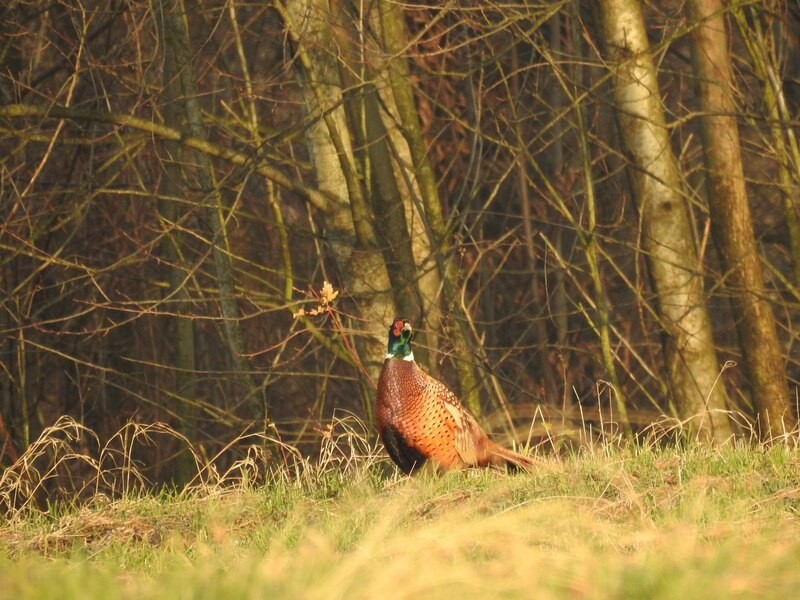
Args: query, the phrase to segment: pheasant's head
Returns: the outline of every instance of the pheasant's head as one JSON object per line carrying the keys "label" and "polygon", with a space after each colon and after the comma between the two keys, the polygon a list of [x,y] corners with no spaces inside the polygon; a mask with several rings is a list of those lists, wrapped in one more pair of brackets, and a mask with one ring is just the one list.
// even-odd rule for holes
{"label": "pheasant's head", "polygon": [[410,342],[413,334],[412,326],[408,320],[399,318],[395,318],[389,329],[388,349],[386,358],[397,358],[412,361],[414,360],[413,353],[410,346]]}

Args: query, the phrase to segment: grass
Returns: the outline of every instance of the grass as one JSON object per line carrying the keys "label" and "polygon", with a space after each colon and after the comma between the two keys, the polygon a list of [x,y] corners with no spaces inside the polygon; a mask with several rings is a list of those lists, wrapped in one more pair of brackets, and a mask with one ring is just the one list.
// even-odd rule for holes
{"label": "grass", "polygon": [[[368,598],[786,598],[800,588],[800,451],[790,444],[667,447],[608,444],[582,450],[564,458],[543,457],[535,474],[510,476],[492,472],[470,472],[411,478],[400,477],[356,430],[340,423],[320,464],[297,459],[291,469],[269,471],[256,484],[252,461],[238,466],[251,477],[208,478],[181,492],[146,493],[131,487],[114,499],[96,492],[80,502],[60,502],[43,510],[14,496],[21,507],[8,510],[8,519],[0,529],[0,597],[7,598]],[[0,498],[7,498],[24,477],[6,472],[0,478]]]}

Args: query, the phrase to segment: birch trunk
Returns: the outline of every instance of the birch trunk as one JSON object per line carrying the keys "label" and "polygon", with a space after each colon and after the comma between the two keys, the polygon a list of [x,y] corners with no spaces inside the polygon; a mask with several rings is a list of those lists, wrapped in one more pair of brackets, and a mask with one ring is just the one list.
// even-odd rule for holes
{"label": "birch trunk", "polygon": [[357,171],[353,147],[343,105],[343,89],[338,69],[339,57],[331,25],[337,18],[327,0],[290,0],[282,11],[290,35],[296,44],[302,68],[303,97],[310,124],[306,131],[307,142],[318,187],[338,200],[326,221],[325,225],[333,255],[344,284],[358,304],[360,313],[367,323],[366,330],[357,340],[362,361],[370,378],[376,383],[386,349],[386,330],[396,312],[391,292],[390,278],[378,247],[371,215]]}
{"label": "birch trunk", "polygon": [[657,295],[661,325],[666,334],[665,349],[669,381],[678,415],[687,425],[692,434],[709,441],[724,441],[731,433],[726,411],[728,400],[725,388],[719,377],[720,368],[713,342],[709,316],[705,303],[703,279],[694,243],[691,224],[676,160],[670,145],[654,63],[648,52],[648,44],[640,3],[635,0],[601,0],[600,5],[604,39],[614,78],[615,108],[622,140],[633,164],[630,169],[633,191],[640,212],[642,241]]}

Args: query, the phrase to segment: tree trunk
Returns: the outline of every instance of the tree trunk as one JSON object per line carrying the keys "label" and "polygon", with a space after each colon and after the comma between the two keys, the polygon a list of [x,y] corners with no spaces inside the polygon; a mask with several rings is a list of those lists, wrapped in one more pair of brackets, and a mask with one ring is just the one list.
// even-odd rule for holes
{"label": "tree trunk", "polygon": [[353,296],[367,325],[366,332],[358,338],[359,352],[369,377],[376,383],[386,350],[386,328],[395,314],[389,275],[377,244],[370,210],[357,175],[353,149],[342,101],[342,88],[331,25],[335,20],[327,0],[291,0],[281,11],[292,38],[298,46],[298,55],[302,68],[303,92],[307,114],[312,122],[305,132],[319,188],[339,200],[325,223],[333,254],[344,284]]}
{"label": "tree trunk", "polygon": [[[509,102],[512,112],[516,139],[516,143],[520,149],[517,153],[516,162],[516,183],[522,215],[526,256],[530,278],[531,297],[536,304],[547,304],[542,301],[547,293],[542,284],[538,268],[538,258],[535,244],[534,215],[531,206],[533,202],[529,190],[527,167],[527,153],[522,151],[527,145],[522,125],[523,121],[516,113],[515,102],[521,95],[518,48],[515,44],[511,51],[512,71],[510,78],[511,95]],[[534,322],[534,328],[543,368],[544,404],[553,404],[560,396],[550,361],[550,346],[546,320],[542,317],[537,317]],[[550,172],[554,179],[559,176],[563,165],[561,150],[561,140],[557,138],[553,145],[553,168]],[[555,15],[549,26],[558,32],[553,36],[553,40],[560,41],[560,19]]]}
{"label": "tree trunk", "polygon": [[744,180],[737,123],[735,116],[736,107],[732,97],[734,86],[721,0],[690,0],[687,4],[688,17],[694,23],[692,51],[702,117],[702,130],[712,232],[724,268],[740,344],[751,387],[752,399],[756,412],[756,427],[762,438],[767,439],[784,433],[795,425],[795,416],[790,408],[784,363],[771,304],[767,300],[751,220]]}
{"label": "tree trunk", "polygon": [[431,356],[438,349],[438,331],[441,323],[441,281],[435,259],[432,255],[430,237],[424,227],[419,204],[413,201],[421,196],[408,144],[398,126],[400,120],[388,78],[386,63],[392,60],[382,49],[371,44],[363,36],[363,31],[382,30],[378,10],[345,2],[334,2],[337,8],[349,16],[347,25],[336,29],[341,61],[340,73],[346,88],[353,91],[346,95],[348,113],[356,138],[365,183],[369,188],[368,196],[375,215],[376,233],[389,270],[396,304],[400,315],[409,318],[415,323],[416,358],[435,372],[437,363]]}
{"label": "tree trunk", "polygon": [[403,316],[415,319],[421,317],[422,308],[416,283],[416,269],[403,199],[392,169],[392,161],[387,139],[387,132],[381,119],[377,91],[373,85],[365,83],[364,98],[365,147],[368,148],[369,164],[372,186],[372,205],[375,216],[377,233],[382,239],[381,245],[385,250],[386,263],[390,273],[398,309]]}
{"label": "tree trunk", "polygon": [[391,56],[386,65],[389,84],[398,114],[401,131],[410,151],[415,179],[420,191],[423,217],[419,225],[425,227],[426,238],[430,239],[431,255],[441,278],[444,304],[455,317],[455,326],[449,330],[454,342],[456,358],[454,362],[458,374],[462,400],[475,415],[481,412],[478,381],[469,347],[475,346],[467,324],[468,316],[458,301],[456,293],[457,275],[454,264],[450,257],[449,231],[442,210],[435,174],[428,158],[425,143],[418,116],[407,64],[404,54],[407,44],[403,7],[390,0],[381,0],[379,4],[381,28],[386,52]]}
{"label": "tree trunk", "polygon": [[[174,347],[171,361],[175,375],[175,384],[172,393],[176,400],[174,411],[181,419],[178,429],[188,440],[197,440],[197,404],[194,319],[190,316],[192,307],[188,286],[191,267],[186,260],[183,239],[183,229],[187,226],[193,230],[194,223],[187,224],[178,199],[183,197],[186,191],[181,184],[184,147],[174,141],[165,139],[164,144],[168,157],[164,162],[164,171],[160,186],[158,207],[161,223],[166,233],[163,238],[162,251],[166,259],[167,277],[169,284],[168,297],[175,300],[175,316],[171,317],[171,324],[174,329]],[[179,105],[183,93],[174,52],[165,52],[163,69],[164,101],[163,116],[165,121],[174,125],[185,124]],[[193,457],[185,450],[179,455],[176,467],[176,481],[187,482],[196,475],[196,467]],[[169,47],[163,20],[157,18],[159,33],[164,48]]]}
{"label": "tree trunk", "polygon": [[[248,400],[254,419],[262,420],[266,417],[263,401],[255,395],[255,390],[245,356],[243,337],[239,320],[240,314],[236,299],[233,272],[224,221],[225,209],[221,195],[214,179],[213,167],[209,155],[198,151],[195,155],[197,167],[195,174],[199,189],[203,191],[205,201],[209,203],[207,214],[211,238],[213,262],[217,279],[219,301],[226,338],[236,376],[248,396]],[[161,6],[167,47],[174,57],[176,74],[182,94],[187,128],[190,135],[201,140],[207,140],[208,136],[203,122],[197,87],[196,75],[193,67],[188,28],[183,0],[164,0]]]}
{"label": "tree trunk", "polygon": [[770,27],[768,19],[764,14],[763,7],[739,5],[734,14],[756,75],[762,84],[764,117],[769,125],[778,173],[779,188],[783,198],[790,253],[794,269],[794,286],[800,286],[800,179],[800,149],[782,75],[788,72],[788,65],[781,64],[781,45],[786,44],[787,49],[796,46],[793,53],[797,54],[800,49],[800,43],[793,39],[794,29],[791,25],[792,15],[786,14],[789,24],[784,23],[779,27]]}
{"label": "tree trunk", "polygon": [[434,242],[426,223],[424,207],[420,201],[421,193],[417,172],[413,169],[414,162],[409,144],[401,128],[402,121],[392,90],[390,72],[382,64],[375,77],[376,96],[383,110],[380,114],[387,136],[386,140],[392,150],[392,171],[397,182],[410,238],[412,256],[414,261],[414,282],[419,294],[419,325],[423,333],[418,339],[418,343],[427,345],[426,352],[419,353],[433,374],[437,373],[440,332],[442,324],[442,278],[437,257],[433,249]]}
{"label": "tree trunk", "polygon": [[665,348],[668,375],[678,415],[687,425],[692,434],[710,441],[723,441],[731,432],[726,413],[727,397],[725,387],[719,379],[720,369],[713,342],[709,316],[705,304],[703,280],[693,239],[693,233],[676,160],[670,146],[654,64],[648,52],[648,44],[640,3],[635,0],[602,0],[600,4],[605,45],[614,74],[614,93],[616,114],[622,139],[633,164],[630,170],[634,195],[640,211],[643,243],[657,296],[661,325],[666,333]]}

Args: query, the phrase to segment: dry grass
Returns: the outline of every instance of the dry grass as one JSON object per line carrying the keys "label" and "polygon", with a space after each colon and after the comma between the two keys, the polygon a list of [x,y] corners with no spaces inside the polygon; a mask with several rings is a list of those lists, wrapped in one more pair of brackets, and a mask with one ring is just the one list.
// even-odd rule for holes
{"label": "dry grass", "polygon": [[[800,583],[796,565],[800,557],[800,452],[787,440],[767,446],[739,444],[716,450],[702,447],[599,445],[559,459],[541,457],[541,468],[531,475],[509,476],[491,472],[468,472],[439,477],[403,478],[392,470],[356,420],[340,419],[326,432],[321,460],[312,463],[284,447],[279,467],[263,470],[263,439],[240,462],[221,472],[198,460],[198,478],[184,490],[152,492],[133,461],[108,450],[124,438],[132,450],[137,443],[151,443],[156,435],[178,435],[163,428],[132,427],[110,446],[97,444],[98,454],[69,453],[77,435],[92,435],[68,420],[45,434],[19,462],[0,476],[0,492],[8,520],[0,530],[0,596],[26,598],[304,597],[357,598],[463,597],[612,598],[788,597]],[[36,497],[56,481],[64,483],[63,469],[79,463],[88,477],[73,481],[76,501],[47,506]]]}

